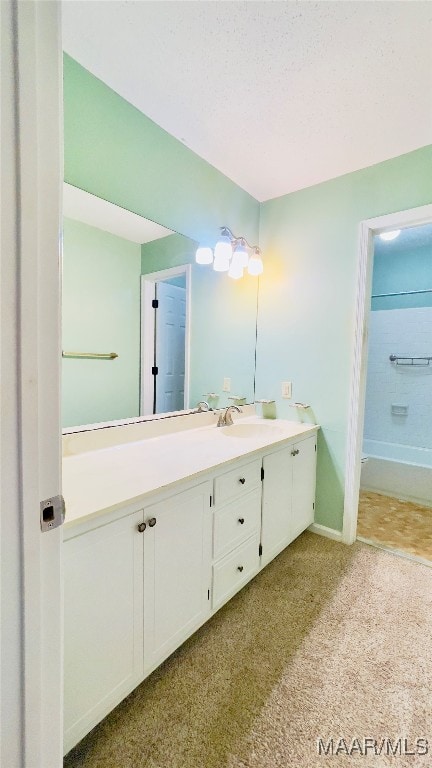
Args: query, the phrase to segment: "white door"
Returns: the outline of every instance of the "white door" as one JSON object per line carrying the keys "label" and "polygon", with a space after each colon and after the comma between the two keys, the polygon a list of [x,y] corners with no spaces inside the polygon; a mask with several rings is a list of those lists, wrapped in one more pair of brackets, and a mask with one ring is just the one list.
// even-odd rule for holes
{"label": "white door", "polygon": [[2,1],[0,5],[2,138],[1,143],[1,277],[0,364],[1,381],[0,464],[1,524],[1,725],[0,764],[6,768],[59,768],[62,762],[62,704],[61,527],[41,533],[39,503],[60,494],[60,288],[59,259],[61,155],[61,73],[60,3]]}
{"label": "white door", "polygon": [[210,506],[211,483],[203,483],[190,490],[182,492],[171,498],[148,507],[144,511],[144,519],[147,526],[143,536],[144,540],[144,666],[146,674],[154,668],[187,638],[210,615],[212,515]]}
{"label": "white door", "polygon": [[292,481],[293,445],[281,450],[264,457],[263,462],[264,473],[262,505],[262,557],[261,564],[266,565],[290,542],[292,505]]}
{"label": "white door", "polygon": [[156,377],[156,413],[168,412],[185,409],[185,350],[186,328],[186,288],[161,281],[156,283],[156,293],[159,307],[156,311],[156,352],[155,356],[158,373]]}
{"label": "white door", "polygon": [[65,638],[65,754],[98,722],[110,711],[141,681],[143,673],[143,535],[138,528],[144,517],[141,511],[66,540],[64,544]]}
{"label": "white door", "polygon": [[310,525],[314,522],[315,487],[316,481],[316,436],[314,436],[295,444],[294,449],[299,452],[293,457],[293,484],[292,507],[292,520],[291,539],[295,538]]}

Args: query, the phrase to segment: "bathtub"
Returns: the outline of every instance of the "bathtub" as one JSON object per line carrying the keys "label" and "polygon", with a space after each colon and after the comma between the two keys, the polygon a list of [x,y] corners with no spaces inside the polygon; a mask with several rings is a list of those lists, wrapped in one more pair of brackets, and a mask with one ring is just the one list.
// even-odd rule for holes
{"label": "bathtub", "polygon": [[367,461],[362,463],[360,489],[377,492],[382,494],[415,502],[432,507],[432,449],[420,448],[367,439],[363,440],[363,455],[368,457]]}

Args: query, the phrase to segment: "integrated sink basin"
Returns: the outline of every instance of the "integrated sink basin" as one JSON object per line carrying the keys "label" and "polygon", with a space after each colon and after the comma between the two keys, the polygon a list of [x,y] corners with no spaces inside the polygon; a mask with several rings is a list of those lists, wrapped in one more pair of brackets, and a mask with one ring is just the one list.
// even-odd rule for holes
{"label": "integrated sink basin", "polygon": [[217,430],[223,435],[238,438],[265,438],[275,433],[276,427],[270,424],[242,423],[235,423],[230,426],[222,427]]}

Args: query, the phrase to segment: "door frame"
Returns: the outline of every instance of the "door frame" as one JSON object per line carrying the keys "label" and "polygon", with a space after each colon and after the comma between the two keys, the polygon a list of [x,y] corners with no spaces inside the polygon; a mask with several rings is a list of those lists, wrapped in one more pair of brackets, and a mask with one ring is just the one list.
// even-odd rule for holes
{"label": "door frame", "polygon": [[356,538],[361,466],[366,387],[370,303],[372,288],[373,258],[374,253],[373,239],[375,235],[388,231],[426,224],[432,222],[432,203],[417,208],[401,211],[362,221],[359,228],[355,308],[355,327],[351,379],[346,458],[345,493],[342,541],[347,544],[352,544]]}
{"label": "door frame", "polygon": [[41,533],[40,502],[61,494],[60,361],[60,258],[62,151],[62,68],[60,2],[1,1],[0,22],[2,45],[1,87],[2,119],[1,235],[0,288],[1,315],[0,338],[1,408],[0,443],[2,556],[1,561],[1,729],[0,762],[7,767],[58,768],[62,765],[63,698],[62,671],[63,645],[62,608],[61,527]]}
{"label": "door frame", "polygon": [[152,415],[153,405],[153,378],[151,371],[153,364],[155,324],[155,314],[151,304],[155,294],[155,283],[170,278],[185,275],[186,291],[186,319],[185,342],[185,371],[184,394],[184,409],[188,409],[190,385],[190,347],[191,325],[191,264],[187,264],[141,275],[141,321],[140,325],[141,333],[140,378],[140,416]]}

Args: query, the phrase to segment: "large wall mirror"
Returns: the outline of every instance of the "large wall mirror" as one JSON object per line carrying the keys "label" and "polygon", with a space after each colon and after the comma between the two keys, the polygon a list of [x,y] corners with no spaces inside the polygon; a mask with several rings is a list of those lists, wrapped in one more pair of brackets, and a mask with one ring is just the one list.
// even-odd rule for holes
{"label": "large wall mirror", "polygon": [[207,266],[195,264],[197,242],[70,185],[64,184],[62,423],[68,429],[84,425],[119,421],[194,408],[200,400],[207,400],[213,408],[254,400],[256,322],[258,280],[248,275],[237,281]]}

